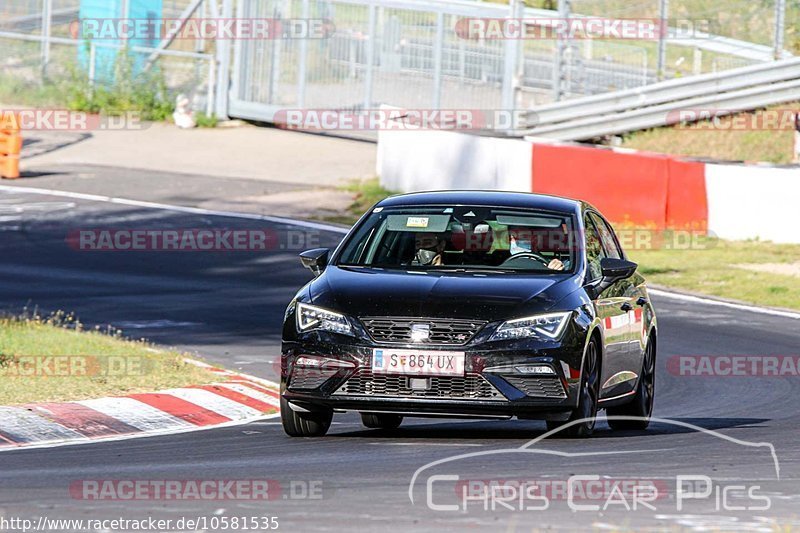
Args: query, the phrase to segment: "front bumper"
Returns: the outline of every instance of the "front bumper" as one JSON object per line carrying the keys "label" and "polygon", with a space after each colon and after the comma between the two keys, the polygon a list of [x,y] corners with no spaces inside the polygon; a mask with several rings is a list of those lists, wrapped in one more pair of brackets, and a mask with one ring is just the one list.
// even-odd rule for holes
{"label": "front bumper", "polygon": [[[413,387],[409,379],[416,376],[371,374],[373,348],[387,349],[386,345],[323,332],[313,332],[300,339],[283,343],[281,371],[281,391],[284,398],[297,408],[311,410],[322,408],[349,411],[397,413],[412,416],[506,418],[513,417],[564,420],[577,405],[584,344],[579,336],[568,335],[560,342],[547,342],[531,339],[488,342],[458,347],[417,347],[428,351],[437,349],[465,351],[466,357],[466,372],[464,377],[446,377],[424,376],[426,388]],[[344,366],[310,369],[294,365],[299,356],[330,358]],[[519,365],[540,365],[552,368],[554,375],[524,375],[514,370]],[[396,346],[406,350],[414,346]]]}

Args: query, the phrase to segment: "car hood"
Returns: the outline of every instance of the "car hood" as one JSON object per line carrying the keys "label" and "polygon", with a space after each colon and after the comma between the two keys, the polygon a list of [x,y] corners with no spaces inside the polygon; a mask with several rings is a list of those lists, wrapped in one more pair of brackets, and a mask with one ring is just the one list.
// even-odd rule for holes
{"label": "car hood", "polygon": [[484,274],[424,272],[414,273],[364,268],[330,267],[308,286],[311,303],[356,317],[381,316],[479,319],[487,321],[502,320],[546,311],[575,288],[571,275]]}

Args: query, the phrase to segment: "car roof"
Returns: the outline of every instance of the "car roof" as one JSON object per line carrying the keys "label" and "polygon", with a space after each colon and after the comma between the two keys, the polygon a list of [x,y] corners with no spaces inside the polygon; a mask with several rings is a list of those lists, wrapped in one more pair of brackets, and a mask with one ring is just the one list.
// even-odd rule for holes
{"label": "car roof", "polygon": [[469,205],[499,207],[539,209],[558,212],[576,213],[580,211],[582,206],[588,206],[584,203],[576,200],[556,196],[519,192],[495,191],[471,191],[450,190],[446,191],[438,191],[418,192],[391,196],[379,202],[378,206],[383,207],[437,205]]}

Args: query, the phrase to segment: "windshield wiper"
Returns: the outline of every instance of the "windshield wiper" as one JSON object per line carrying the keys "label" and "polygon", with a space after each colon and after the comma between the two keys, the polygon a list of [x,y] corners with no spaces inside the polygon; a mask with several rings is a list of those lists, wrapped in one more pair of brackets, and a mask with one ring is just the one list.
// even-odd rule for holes
{"label": "windshield wiper", "polygon": [[492,268],[475,268],[453,267],[446,267],[444,268],[438,267],[436,268],[430,268],[429,271],[436,272],[453,272],[476,273],[513,273],[517,271],[512,269]]}

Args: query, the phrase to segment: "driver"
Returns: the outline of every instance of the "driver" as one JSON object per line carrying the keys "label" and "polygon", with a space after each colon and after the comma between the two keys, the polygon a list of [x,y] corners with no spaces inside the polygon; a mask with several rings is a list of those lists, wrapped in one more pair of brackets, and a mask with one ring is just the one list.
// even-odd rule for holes
{"label": "driver", "polygon": [[446,241],[443,235],[436,233],[415,233],[415,246],[416,250],[414,263],[423,266],[440,266],[443,264],[442,255],[446,245]]}
{"label": "driver", "polygon": [[[532,253],[531,237],[529,232],[526,236],[524,231],[517,234],[513,232],[509,233],[510,248],[510,253],[513,255],[524,253]],[[554,258],[547,264],[547,268],[560,271],[564,269],[564,264],[559,258]]]}

